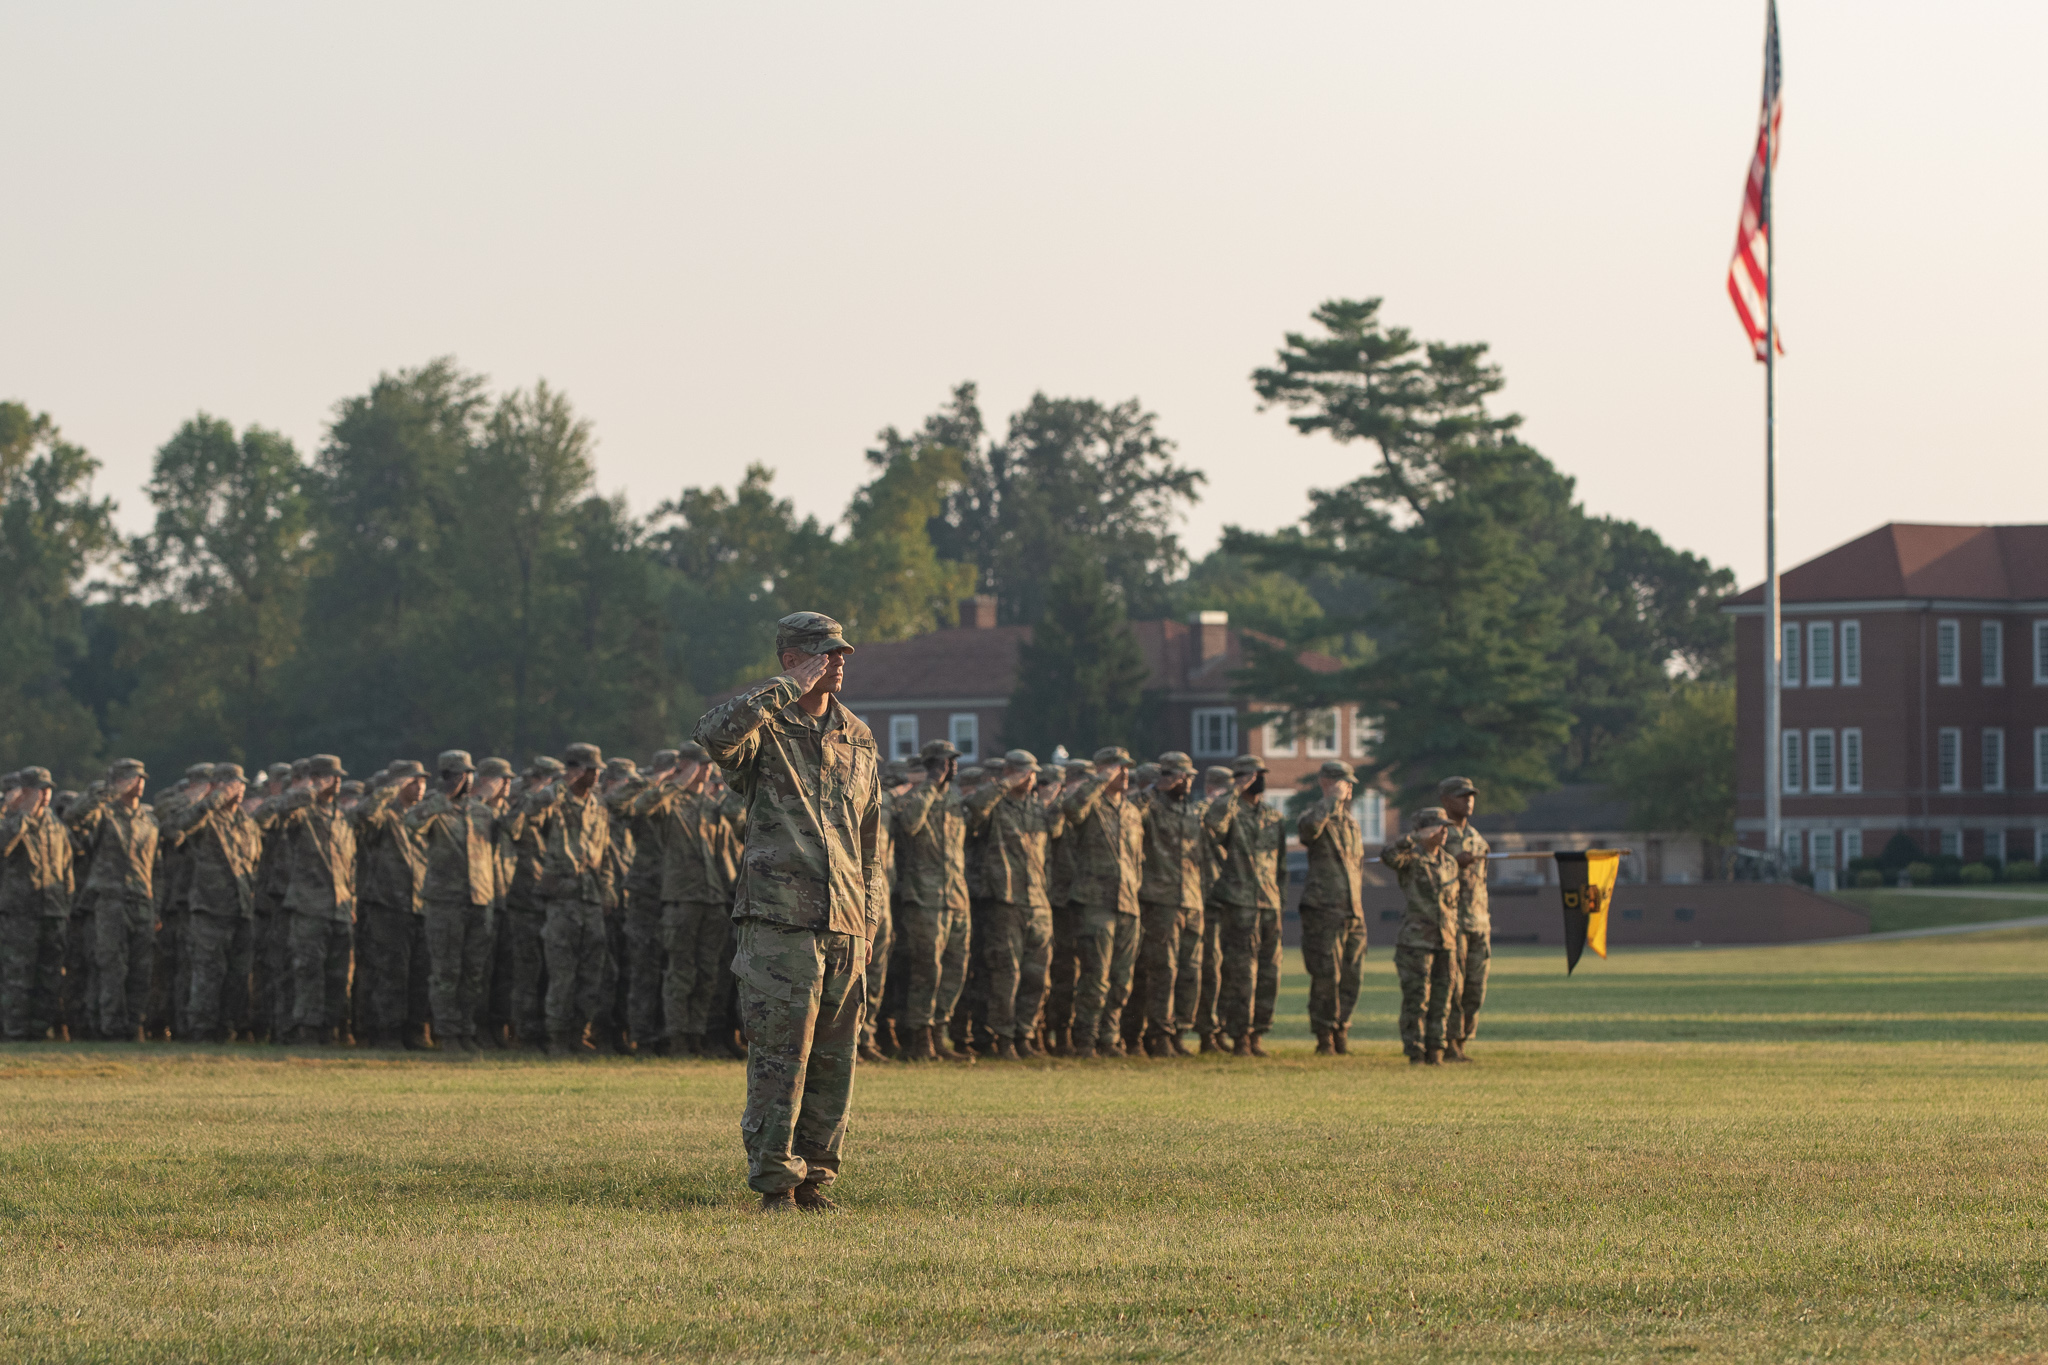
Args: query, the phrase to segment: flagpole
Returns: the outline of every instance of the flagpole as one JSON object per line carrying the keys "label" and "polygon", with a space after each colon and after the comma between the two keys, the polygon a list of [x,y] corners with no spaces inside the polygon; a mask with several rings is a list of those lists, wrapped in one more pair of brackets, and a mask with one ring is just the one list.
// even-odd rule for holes
{"label": "flagpole", "polygon": [[1761,194],[1766,247],[1765,314],[1766,410],[1765,417],[1766,461],[1765,554],[1766,558],[1764,659],[1767,672],[1765,695],[1765,859],[1780,860],[1783,850],[1781,834],[1782,752],[1781,700],[1783,635],[1780,622],[1780,589],[1776,552],[1775,479],[1775,365],[1776,343],[1774,308],[1778,242],[1773,202],[1773,176],[1776,147],[1776,109],[1766,109],[1766,144]]}

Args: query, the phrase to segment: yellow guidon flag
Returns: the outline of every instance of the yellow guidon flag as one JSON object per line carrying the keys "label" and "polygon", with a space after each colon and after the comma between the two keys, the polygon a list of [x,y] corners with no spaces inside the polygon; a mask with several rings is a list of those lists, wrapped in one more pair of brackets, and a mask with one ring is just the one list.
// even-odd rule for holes
{"label": "yellow guidon flag", "polygon": [[1607,955],[1608,919],[1623,850],[1556,851],[1555,856],[1562,898],[1568,976],[1574,970],[1587,946],[1604,959]]}

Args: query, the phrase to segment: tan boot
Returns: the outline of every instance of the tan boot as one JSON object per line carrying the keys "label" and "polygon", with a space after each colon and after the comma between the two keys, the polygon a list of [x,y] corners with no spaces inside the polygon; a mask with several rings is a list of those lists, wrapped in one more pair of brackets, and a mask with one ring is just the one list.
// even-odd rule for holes
{"label": "tan boot", "polygon": [[1332,1055],[1335,1051],[1330,1032],[1319,1029],[1316,1034],[1317,1040],[1316,1055]]}
{"label": "tan boot", "polygon": [[1269,1055],[1261,1045],[1259,1033],[1254,1032],[1246,1035],[1249,1040],[1248,1050],[1251,1056],[1258,1058],[1263,1058]]}
{"label": "tan boot", "polygon": [[1232,1056],[1245,1057],[1252,1056],[1250,1046],[1253,1036],[1248,1032],[1239,1035],[1231,1049]]}
{"label": "tan boot", "polygon": [[1335,1053],[1339,1055],[1348,1055],[1348,1026],[1333,1030],[1331,1034],[1331,1040]]}
{"label": "tan boot", "polygon": [[1422,1061],[1425,1066],[1436,1066],[1441,1065],[1441,1052],[1436,1049],[1429,1049],[1425,1051]]}

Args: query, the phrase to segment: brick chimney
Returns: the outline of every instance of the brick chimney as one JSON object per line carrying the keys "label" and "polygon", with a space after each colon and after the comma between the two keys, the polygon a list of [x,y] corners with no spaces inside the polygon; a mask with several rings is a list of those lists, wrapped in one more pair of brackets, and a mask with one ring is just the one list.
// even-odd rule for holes
{"label": "brick chimney", "polygon": [[1229,613],[1222,611],[1198,611],[1189,616],[1195,648],[1197,668],[1227,653]]}
{"label": "brick chimney", "polygon": [[959,605],[959,628],[964,629],[991,629],[997,625],[997,599],[992,595],[983,594],[960,600]]}

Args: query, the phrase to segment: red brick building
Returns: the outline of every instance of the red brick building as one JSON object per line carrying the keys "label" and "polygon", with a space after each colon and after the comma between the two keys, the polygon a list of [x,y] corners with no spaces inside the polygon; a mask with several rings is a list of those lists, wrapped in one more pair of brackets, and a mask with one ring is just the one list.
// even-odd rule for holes
{"label": "red brick building", "polygon": [[[975,761],[999,755],[1004,749],[1004,720],[1016,681],[1020,648],[1031,638],[1030,626],[997,626],[994,598],[976,597],[961,603],[959,626],[898,642],[856,643],[841,700],[870,726],[888,757],[910,757],[931,739],[946,738]],[[1167,749],[1185,750],[1203,767],[1249,751],[1269,761],[1269,798],[1283,801],[1300,777],[1313,772],[1328,757],[1363,758],[1374,735],[1350,705],[1316,715],[1308,732],[1283,745],[1269,726],[1242,734],[1239,702],[1231,693],[1231,674],[1243,664],[1246,632],[1231,625],[1223,612],[1200,612],[1188,621],[1144,620],[1129,623],[1149,668],[1145,733],[1128,740],[1141,760]],[[1380,792],[1360,796],[1359,815],[1368,842],[1378,844],[1387,828],[1388,809]],[[1341,666],[1328,656],[1307,651],[1302,662],[1325,672]]]}
{"label": "red brick building", "polygon": [[[1890,524],[1795,568],[1783,575],[1782,810],[1786,860],[1795,867],[1836,870],[1857,856],[1876,856],[1895,832],[1904,831],[1927,853],[2007,860],[2048,857],[2048,525],[1958,526]],[[1762,589],[1759,585],[1724,607],[1737,618],[1738,738],[1737,831],[1743,846],[1762,849],[1764,744]]]}

